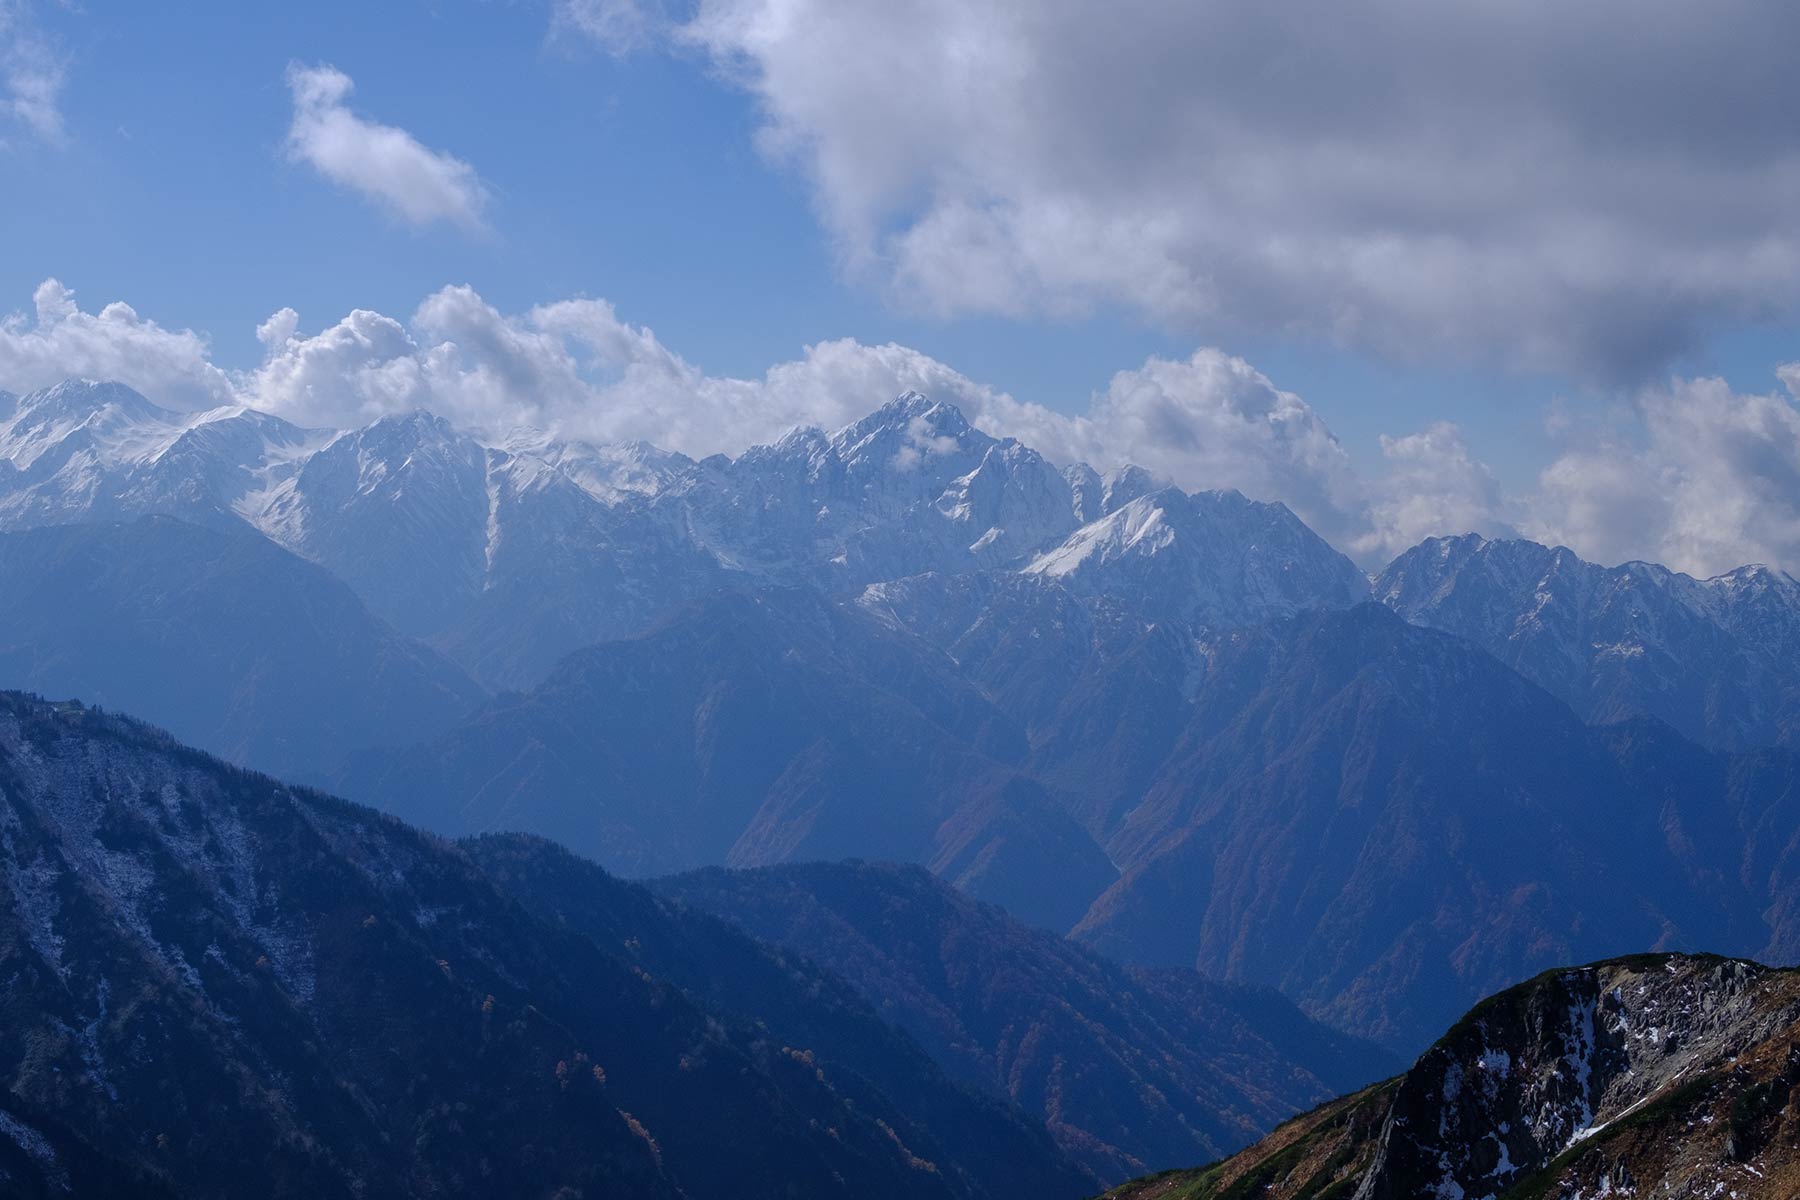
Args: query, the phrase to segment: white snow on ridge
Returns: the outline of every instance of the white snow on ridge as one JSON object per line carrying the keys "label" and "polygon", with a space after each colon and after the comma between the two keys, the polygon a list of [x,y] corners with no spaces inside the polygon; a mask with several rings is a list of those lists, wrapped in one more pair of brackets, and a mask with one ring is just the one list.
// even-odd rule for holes
{"label": "white snow on ridge", "polygon": [[21,1121],[4,1109],[0,1109],[0,1131],[37,1163],[44,1173],[47,1182],[65,1193],[72,1190],[67,1174],[54,1150],[42,1133]]}
{"label": "white snow on ridge", "polygon": [[1021,569],[1024,573],[1059,578],[1073,573],[1091,560],[1108,561],[1126,553],[1156,554],[1175,544],[1176,535],[1163,508],[1151,497],[1142,497],[1133,501],[1117,511],[1080,529],[1061,545],[1041,555]]}

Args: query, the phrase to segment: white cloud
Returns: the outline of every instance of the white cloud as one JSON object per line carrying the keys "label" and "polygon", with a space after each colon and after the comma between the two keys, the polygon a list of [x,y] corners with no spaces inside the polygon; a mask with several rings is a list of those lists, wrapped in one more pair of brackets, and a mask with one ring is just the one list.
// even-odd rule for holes
{"label": "white cloud", "polygon": [[7,144],[9,127],[23,130],[37,140],[52,145],[62,142],[66,136],[60,101],[65,79],[65,64],[34,24],[24,0],[0,0],[0,149]]}
{"label": "white cloud", "polygon": [[924,386],[962,398],[981,394],[972,384],[914,351],[841,342],[809,347],[803,360],[776,366],[763,381],[710,377],[662,345],[650,330],[623,322],[604,299],[574,299],[538,306],[522,314],[504,315],[467,286],[454,286],[427,296],[407,325],[377,313],[359,311],[316,335],[304,336],[291,309],[276,314],[258,330],[268,353],[264,364],[240,380],[247,401],[300,422],[327,425],[353,424],[387,413],[425,405],[463,426],[496,435],[524,424],[600,441],[642,439],[697,455],[738,451],[755,442],[772,440],[797,423],[848,421],[903,387]]}
{"label": "white cloud", "polygon": [[1421,432],[1401,437],[1382,435],[1380,442],[1389,469],[1371,488],[1369,510],[1370,530],[1353,545],[1361,557],[1378,561],[1389,560],[1428,536],[1474,532],[1493,537],[1517,536],[1513,525],[1504,515],[1510,506],[1493,472],[1473,454],[1461,430],[1452,423],[1438,422]]}
{"label": "white cloud", "polygon": [[210,362],[205,341],[194,333],[165,331],[119,303],[86,315],[59,282],[39,288],[37,322],[14,316],[0,327],[0,384],[27,390],[74,374],[122,379],[162,402],[179,406],[235,399],[305,425],[341,427],[424,406],[465,427],[496,435],[525,424],[598,441],[641,439],[694,455],[735,453],[801,425],[841,427],[902,391],[915,390],[953,402],[990,433],[1017,437],[1061,463],[1084,458],[1103,468],[1135,462],[1189,488],[1236,487],[1255,497],[1283,499],[1328,536],[1347,538],[1363,533],[1359,485],[1345,452],[1314,411],[1240,359],[1207,349],[1179,362],[1157,358],[1115,376],[1084,415],[1072,417],[1013,398],[909,347],[843,339],[818,343],[755,378],[709,376],[600,299],[570,299],[505,315],[467,286],[447,287],[425,298],[408,322],[360,309],[315,334],[304,333],[299,313],[283,308],[257,328],[265,360],[252,370],[228,375]]}
{"label": "white cloud", "polygon": [[[1722,379],[1691,379],[1644,392],[1637,400],[1633,429],[1565,453],[1543,471],[1524,532],[1541,540],[1564,543],[1587,557],[1613,562],[1636,558],[1658,561],[1706,577],[1755,560],[1800,573],[1800,412],[1792,395],[1735,393]],[[1792,386],[1796,372],[1782,367],[1781,377]]]}
{"label": "white cloud", "polygon": [[1364,533],[1362,486],[1343,447],[1315,411],[1295,394],[1281,390],[1243,359],[1204,348],[1183,361],[1152,357],[1140,368],[1118,372],[1084,415],[1071,419],[1030,406],[1009,416],[1025,440],[1062,459],[1085,459],[1103,468],[1132,462],[1188,489],[1235,488],[1256,499],[1281,499],[1325,536],[1344,543]]}
{"label": "white cloud", "polygon": [[470,228],[480,227],[489,192],[471,165],[449,154],[426,147],[405,130],[367,120],[345,105],[354,85],[347,75],[328,64],[310,67],[293,64],[286,75],[295,108],[286,148],[293,161],[306,163],[336,183],[370,198],[410,223],[423,226],[440,220]]}
{"label": "white cloud", "polygon": [[291,307],[277,312],[256,331],[267,352],[264,365],[237,382],[246,403],[308,426],[345,427],[363,424],[387,414],[429,405],[431,398],[418,345],[400,322],[370,310],[356,310],[331,327],[309,338],[298,335],[299,315]]}
{"label": "white cloud", "polygon": [[[887,282],[899,295],[942,313],[1034,314],[1122,304],[1210,339],[1241,327],[1318,336],[1401,356],[1450,353],[1610,377],[1648,376],[1719,322],[1800,312],[1800,150],[1787,115],[1800,107],[1790,47],[1800,40],[1800,6],[1773,0],[1697,6],[1682,0],[1537,0],[1475,5],[1403,0],[1377,5],[1307,5],[1058,0],[996,6],[951,0],[702,0],[674,41],[700,50],[759,104],[762,149],[806,175],[849,269]],[[595,3],[603,39],[619,12],[643,13],[638,4]]]}
{"label": "white cloud", "polygon": [[71,291],[56,279],[47,279],[35,290],[33,315],[15,313],[0,319],[0,387],[22,391],[51,385],[74,376],[119,381],[177,408],[205,407],[232,402],[233,389],[227,374],[211,364],[206,339],[189,330],[170,330],[140,316],[125,302],[110,303],[94,314],[80,310]]}
{"label": "white cloud", "polygon": [[[1507,496],[1455,426],[1445,423],[1381,441],[1387,469],[1374,478],[1360,474],[1316,411],[1240,359],[1210,348],[1117,373],[1083,413],[1071,416],[1014,398],[912,348],[843,339],[815,344],[753,378],[710,376],[600,299],[571,299],[504,314],[467,286],[447,287],[427,297],[407,322],[362,309],[311,335],[293,309],[281,309],[257,329],[265,360],[250,371],[225,371],[211,361],[206,340],[192,331],[166,329],[119,302],[85,313],[65,286],[49,279],[35,292],[35,313],[0,318],[0,387],[23,391],[73,376],[118,379],[173,408],[244,402],[306,425],[342,427],[422,406],[491,437],[525,424],[595,441],[640,439],[700,457],[773,441],[795,425],[842,426],[901,391],[916,390],[953,402],[990,434],[1015,436],[1060,463],[1082,458],[1101,468],[1135,462],[1187,488],[1237,488],[1253,498],[1284,501],[1314,528],[1370,568],[1429,534],[1479,532],[1560,542],[1603,562],[1645,557],[1706,575],[1757,559],[1800,572],[1800,410],[1791,394],[1736,394],[1719,379],[1680,380],[1640,394],[1623,426],[1596,437],[1559,422],[1567,447],[1525,496]],[[1800,366],[1778,368],[1788,387],[1800,387]]]}
{"label": "white cloud", "polygon": [[1792,395],[1800,400],[1800,363],[1786,363],[1777,367],[1777,376]]}
{"label": "white cloud", "polygon": [[622,55],[642,48],[664,27],[665,19],[659,0],[556,0],[553,10],[553,27],[591,39],[612,53]]}

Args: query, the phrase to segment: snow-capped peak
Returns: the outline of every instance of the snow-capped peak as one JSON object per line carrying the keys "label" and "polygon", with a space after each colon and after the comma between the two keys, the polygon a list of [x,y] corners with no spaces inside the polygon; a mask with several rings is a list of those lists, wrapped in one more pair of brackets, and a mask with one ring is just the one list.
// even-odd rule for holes
{"label": "snow-capped peak", "polygon": [[1800,583],[1782,572],[1754,564],[1702,580],[1657,564],[1633,561],[1610,567],[1583,560],[1571,550],[1522,540],[1485,540],[1471,536],[1430,539],[1397,558],[1376,580],[1377,597],[1409,620],[1467,637],[1566,701],[1588,720],[1610,720],[1645,712],[1702,741],[1735,748],[1784,738],[1796,719],[1791,663],[1800,651]]}
{"label": "snow-capped peak", "polygon": [[19,407],[39,413],[55,413],[73,416],[83,416],[111,409],[137,420],[177,420],[177,414],[156,405],[137,392],[123,384],[89,379],[72,379],[26,395],[20,399]]}
{"label": "snow-capped peak", "polygon": [[80,440],[80,448],[96,459],[104,461],[152,457],[186,426],[188,417],[160,408],[124,385],[74,380],[19,397],[4,422],[0,422],[0,455],[24,470],[74,437]]}
{"label": "snow-capped peak", "polygon": [[1021,569],[1024,574],[1058,581],[1079,594],[1123,597],[1143,613],[1221,624],[1240,623],[1317,607],[1347,607],[1368,598],[1368,582],[1349,560],[1330,547],[1282,505],[1251,501],[1234,491],[1190,493],[1165,486],[1140,497],[1074,532],[1060,545],[1041,553]]}
{"label": "snow-capped peak", "polygon": [[528,653],[546,659],[644,619],[664,606],[743,577],[848,590],[917,574],[1023,569],[1051,585],[1224,621],[1353,602],[1367,592],[1362,576],[1283,508],[1225,493],[1188,496],[1139,469],[1057,468],[1030,447],[980,431],[952,404],[909,391],[832,433],[796,428],[774,444],[699,462],[637,441],[600,446],[543,430],[515,429],[494,445],[425,410],[397,413],[348,431],[307,431],[250,408],[173,413],[120,386],[72,382],[0,407],[0,528],[160,513],[200,521],[242,519],[281,545],[334,571],[385,619],[414,635],[431,637],[480,619],[496,625],[479,636],[509,654],[525,617],[508,614],[495,597],[556,597],[555,612],[524,638],[559,639]]}
{"label": "snow-capped peak", "polygon": [[1159,493],[1136,499],[1104,517],[1080,529],[1062,544],[1044,553],[1022,568],[1023,573],[1056,578],[1067,577],[1090,563],[1105,563],[1127,554],[1156,555],[1174,545],[1178,535],[1168,519],[1163,495]]}
{"label": "snow-capped peak", "polygon": [[640,440],[611,443],[595,443],[562,437],[532,428],[518,428],[502,439],[499,448],[514,456],[539,462],[558,472],[598,500],[611,504],[633,495],[654,496],[695,465],[687,455],[664,450]]}
{"label": "snow-capped peak", "polygon": [[831,444],[848,465],[867,464],[891,470],[910,471],[930,459],[980,454],[995,440],[975,430],[956,406],[930,399],[916,392],[908,392],[832,435]]}

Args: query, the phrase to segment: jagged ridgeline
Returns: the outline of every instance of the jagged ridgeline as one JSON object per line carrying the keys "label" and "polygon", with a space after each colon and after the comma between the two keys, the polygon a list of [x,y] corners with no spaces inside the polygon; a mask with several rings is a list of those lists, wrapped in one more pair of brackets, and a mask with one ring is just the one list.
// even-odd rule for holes
{"label": "jagged ridgeline", "polygon": [[1643,955],[1551,972],[1485,1000],[1440,1038],[1407,1073],[1297,1117],[1251,1148],[1211,1166],[1147,1177],[1107,1193],[1111,1200],[1351,1200],[1410,1200],[1428,1198],[1532,1200],[1649,1196],[1790,1200],[1800,1190],[1800,972],[1712,956]]}
{"label": "jagged ridgeline", "polygon": [[[164,410],[122,385],[76,381],[0,400],[0,529],[169,515],[197,524],[247,526],[343,580],[375,615],[406,635],[428,641],[489,688],[535,684],[570,650],[638,629],[674,604],[742,583],[816,586],[836,593],[923,573],[1029,568],[1095,588],[1118,559],[1160,559],[1138,579],[1161,578],[1164,602],[1221,616],[1367,598],[1362,574],[1280,504],[1255,504],[1232,492],[1186,496],[1130,469],[1104,476],[1085,466],[1058,467],[1027,446],[974,429],[954,406],[907,393],[839,431],[798,430],[775,444],[699,461],[641,444],[595,446],[527,431],[482,440],[426,412],[390,417],[353,431],[308,430],[241,406],[190,414]],[[1209,544],[1224,566],[1201,588],[1182,588]]]}
{"label": "jagged ridgeline", "polygon": [[[603,938],[526,913],[454,847],[374,812],[228,767],[129,720],[0,693],[0,1030],[0,1195],[220,1197],[635,1196],[1082,1197],[1098,1183],[1017,1110],[952,1085],[921,1050],[830,976],[780,957],[712,918],[678,912],[640,887],[608,880],[586,900],[612,933]],[[756,1014],[709,1002],[645,963],[706,963],[720,993],[758,1001]]]}
{"label": "jagged ridgeline", "polygon": [[952,406],[907,394],[850,424],[699,462],[638,444],[599,447],[537,433],[482,438],[419,412],[348,430],[307,430],[244,408],[172,413],[117,385],[73,382],[0,403],[0,682],[132,712],[228,759],[350,795],[450,837],[513,829],[549,837],[612,870],[637,876],[852,856],[918,863],[975,896],[1134,965],[1189,968],[1232,983],[1274,988],[1313,1016],[1411,1055],[1478,997],[1550,965],[1642,949],[1706,949],[1783,962],[1800,958],[1800,880],[1787,847],[1800,796],[1794,713],[1800,712],[1800,583],[1761,567],[1700,581],[1645,563],[1607,569],[1532,543],[1436,538],[1401,556],[1375,584],[1286,508],[1226,492],[1187,494],[1128,468],[1103,475],[976,429]]}
{"label": "jagged ridgeline", "polygon": [[[482,1064],[414,1097],[377,1072],[389,1043],[314,1023],[361,978],[346,963],[381,930],[405,928],[416,975],[374,977],[390,998],[485,977],[476,1005],[530,1005],[569,1033],[552,1063],[596,1062],[600,1025],[534,995],[579,992],[570,962],[622,997],[640,969],[662,978],[741,1067],[713,1099],[740,1130],[774,1097],[793,1148],[719,1167],[644,1098],[618,1103],[628,1140],[690,1196],[767,1169],[890,1186],[881,1155],[904,1146],[907,1184],[972,1195],[1019,1190],[1021,1161],[1078,1190],[1162,1164],[1221,1155],[1351,1079],[1320,1058],[1319,1020],[1409,1058],[1478,998],[1547,967],[1650,948],[1800,959],[1800,878],[1790,846],[1800,811],[1800,583],[1761,567],[1700,581],[1645,563],[1605,568],[1530,542],[1434,538],[1370,579],[1284,507],[1225,492],[1188,494],[1128,468],[1102,475],[975,429],[951,406],[907,394],[851,424],[700,462],[643,445],[595,446],[534,433],[481,438],[420,412],[345,431],[306,430],[243,408],[171,413],[116,385],[74,382],[0,402],[0,682],[131,712],[231,761],[332,788],[451,838],[524,830],[630,876],[689,873],[662,886],[850,977],[807,976],[868,1023],[853,1037],[793,996],[765,1009],[742,977],[701,979],[693,926],[676,921],[660,975],[610,900],[572,907],[540,886],[493,900],[493,841],[456,848],[306,792],[270,791],[268,841],[181,831],[197,803],[150,801],[111,766],[8,792],[12,906],[18,1019],[19,1138],[62,1166],[177,1179],[145,1145],[204,1156],[175,1130],[95,1129],[111,1110],[57,1107],[128,1082],[140,1015],[203,1032],[161,1044],[184,1063],[157,1105],[199,1127],[198,1062],[243,1082],[224,1122],[263,1120],[295,1150],[294,1180],[393,1180],[392,1147],[433,1135],[471,1148],[558,1127],[544,1106],[470,1114],[464,1084],[536,1086],[526,1042],[504,1063],[436,1029],[469,995],[404,1029],[424,1061]],[[368,862],[415,862],[482,895],[480,933],[452,924]],[[785,874],[775,867],[852,857],[916,863],[956,892],[911,873]],[[125,1003],[97,955],[137,964],[179,1001]],[[885,958],[887,906],[955,933]],[[75,710],[18,721],[66,737],[124,738],[123,726]],[[283,936],[340,972],[308,999]],[[817,1106],[866,1084],[858,1110],[886,1124],[832,1125]],[[343,880],[364,911],[342,921],[306,864]],[[474,1150],[429,1168],[461,1187],[495,1161]],[[827,1063],[809,1085],[773,1045]],[[1036,929],[991,920],[972,896]]]}

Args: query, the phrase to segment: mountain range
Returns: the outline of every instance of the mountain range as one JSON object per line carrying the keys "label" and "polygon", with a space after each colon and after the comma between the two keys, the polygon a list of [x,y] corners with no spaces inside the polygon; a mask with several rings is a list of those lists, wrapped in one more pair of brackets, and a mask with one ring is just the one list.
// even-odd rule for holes
{"label": "mountain range", "polygon": [[749,866],[792,860],[859,856],[920,862],[1037,923],[1066,930],[1118,874],[1095,841],[1022,768],[1030,750],[1024,735],[926,643],[807,590],[709,596],[641,635],[574,653],[537,689],[496,698],[446,734],[405,751],[363,755],[338,783],[344,791],[454,836],[510,829],[542,834],[630,875],[652,875],[720,863]]}
{"label": "mountain range", "polygon": [[1586,721],[1605,723],[1642,713],[1656,717],[1691,739],[1733,750],[1800,741],[1800,584],[1784,573],[1757,564],[1701,581],[1657,565],[1633,561],[1610,569],[1583,561],[1566,548],[1467,537],[1430,539],[1397,558],[1374,581],[1375,595],[1410,621],[1458,634],[1567,702]]}
{"label": "mountain range", "polygon": [[[352,431],[305,430],[249,408],[172,413],[119,385],[76,381],[0,402],[0,529],[163,514],[204,525],[243,524],[343,579],[375,614],[405,635],[430,641],[489,688],[536,683],[567,651],[638,629],[673,606],[725,585],[807,585],[836,593],[922,573],[1025,568],[1103,592],[1108,578],[1130,579],[1153,559],[1169,606],[1222,621],[1312,605],[1322,590],[1366,596],[1366,580],[1281,505],[1254,504],[1233,493],[1146,495],[1153,482],[1140,470],[1102,476],[1081,464],[1060,470],[1020,443],[976,431],[954,407],[909,392],[835,434],[806,429],[732,459],[693,461],[643,445],[597,447],[521,430],[487,444],[425,412],[389,417]],[[1188,594],[1198,556],[1229,553],[1203,593]]]}
{"label": "mountain range", "polygon": [[174,414],[116,385],[76,382],[0,402],[0,609],[18,635],[0,638],[6,682],[128,709],[234,760],[325,785],[453,838],[510,830],[542,835],[629,876],[855,857],[915,863],[1026,921],[1127,962],[1276,990],[1314,1016],[1409,1054],[1479,996],[1551,964],[1634,950],[1707,948],[1783,962],[1794,959],[1792,736],[1800,584],[1766,567],[1701,581],[1642,563],[1604,569],[1557,548],[1471,537],[1426,541],[1370,579],[1280,504],[1169,488],[1143,471],[1064,466],[973,427],[951,406],[908,393],[839,431],[802,430],[738,456],[694,460],[639,444],[601,447],[529,430],[480,439],[422,412],[347,431],[307,431],[247,409]]}
{"label": "mountain range", "polygon": [[1647,716],[1603,727],[1584,723],[1560,700],[1465,640],[1407,623],[1377,604],[1299,615],[1202,640],[1158,626],[1097,652],[1067,701],[1033,728],[1008,713],[927,639],[878,619],[862,604],[788,591],[723,595],[697,604],[649,633],[573,654],[541,689],[493,701],[452,731],[406,752],[372,752],[339,781],[346,791],[451,834],[525,828],[632,874],[862,856],[918,863],[1039,927],[1069,933],[1115,958],[1279,990],[1339,1027],[1410,1052],[1475,999],[1551,962],[1584,960],[1643,948],[1717,948],[1787,962],[1800,955],[1792,848],[1800,758],[1780,747],[1736,753],[1704,749]]}
{"label": "mountain range", "polygon": [[1370,603],[1341,613],[1313,613],[1230,635],[1219,647],[1169,755],[1105,845],[1123,873],[1075,928],[1075,936],[1128,961],[1191,965],[1217,977],[1277,987],[1315,1014],[1398,1047],[1416,1050],[1473,1000],[1547,965],[1639,950],[1719,948],[1781,962],[1800,960],[1791,919],[1797,758],[1779,748],[1733,756],[1700,748],[1649,717],[1610,726],[1585,725],[1558,699],[1464,640],[1412,625]]}
{"label": "mountain range", "polygon": [[401,635],[429,640],[490,689],[537,683],[567,651],[639,629],[676,606],[723,586],[812,586],[838,596],[926,577],[988,576],[984,596],[1025,576],[1089,606],[1218,629],[1375,598],[1413,621],[1459,633],[1567,701],[1589,721],[1646,712],[1707,743],[1735,750],[1788,737],[1800,585],[1781,572],[1755,565],[1702,581],[1647,563],[1600,568],[1564,549],[1470,537],[1427,539],[1369,580],[1280,504],[1257,503],[1232,492],[1180,493],[1133,466],[1102,474],[1081,463],[1058,468],[1027,447],[974,429],[953,406],[909,392],[837,432],[800,428],[775,444],[698,462],[642,443],[597,446],[526,429],[483,440],[421,410],[345,431],[303,429],[255,409],[170,412],[118,384],[75,380],[19,397],[0,391],[0,529],[167,516],[202,525],[244,525],[338,577]]}
{"label": "mountain range", "polygon": [[[373,811],[229,766],[136,722],[80,706],[0,692],[0,1006],[10,1037],[0,1057],[0,1189],[9,1194],[240,1196],[247,1179],[275,1196],[561,1195],[625,1190],[629,1195],[1081,1196],[1149,1167],[1238,1149],[1290,1112],[1392,1068],[1385,1053],[1320,1026],[1278,997],[1210,984],[1187,972],[1129,972],[970,899],[918,868],[842,866],[823,880],[792,874],[684,877],[649,890],[539,839],[506,834],[450,844]],[[732,905],[734,917],[776,912],[802,888],[842,917],[876,913],[909,943],[866,925],[840,945],[758,940],[738,922],[707,915],[722,884],[764,901]]]}

